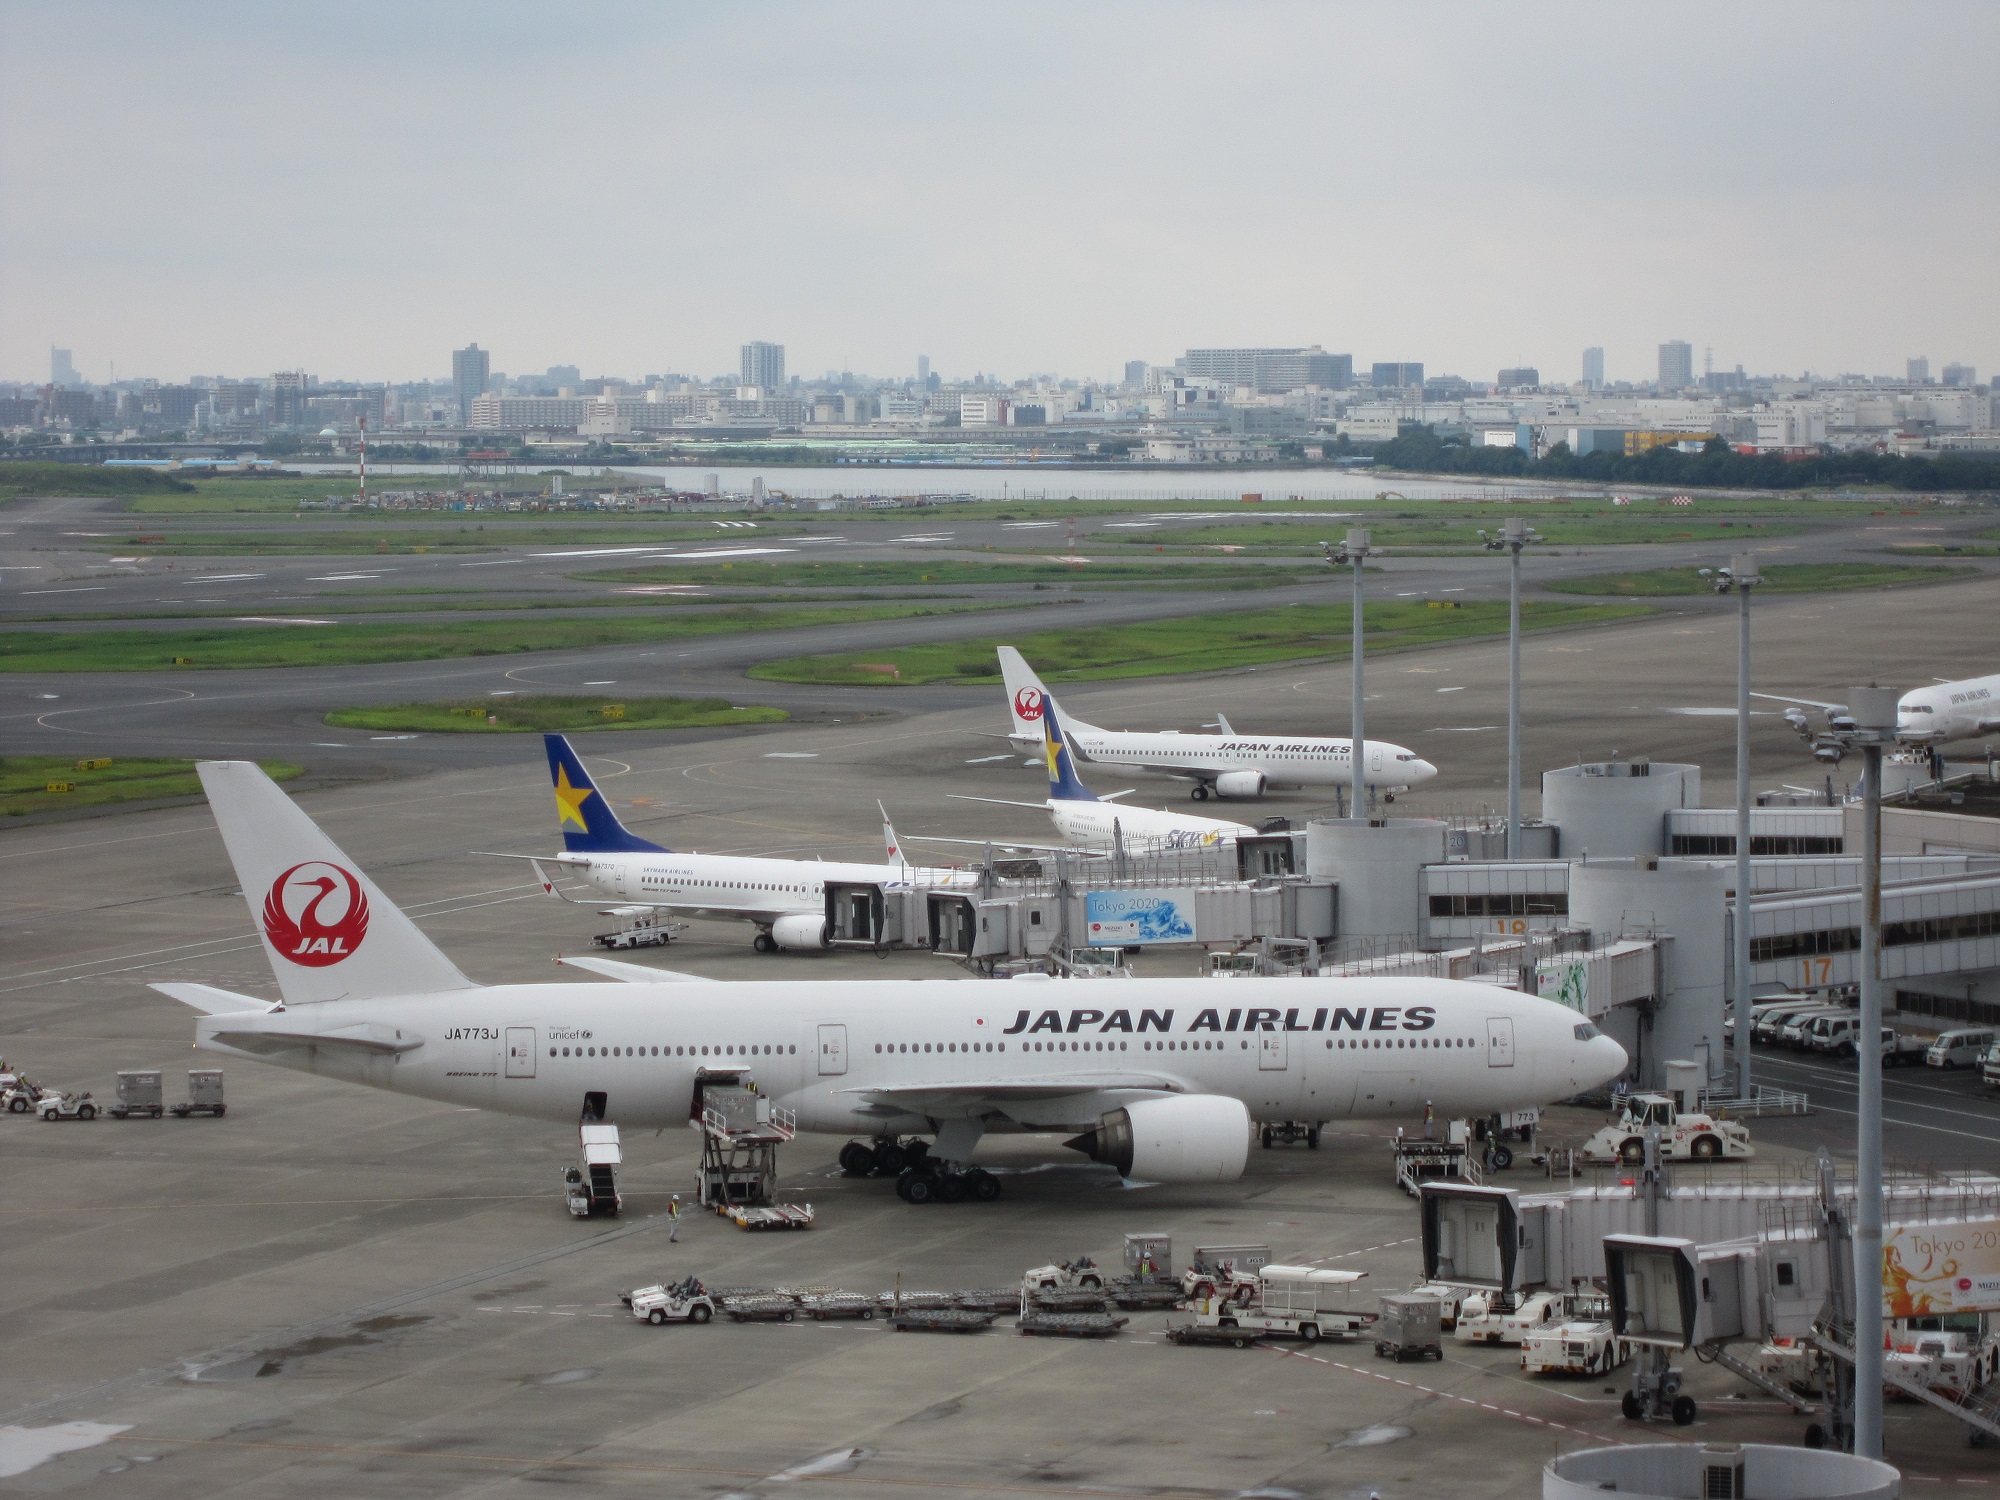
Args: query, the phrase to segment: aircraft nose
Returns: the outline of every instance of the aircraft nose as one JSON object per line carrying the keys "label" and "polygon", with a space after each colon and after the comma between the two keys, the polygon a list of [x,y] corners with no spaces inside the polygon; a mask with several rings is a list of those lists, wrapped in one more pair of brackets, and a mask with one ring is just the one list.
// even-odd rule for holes
{"label": "aircraft nose", "polygon": [[1629,1062],[1629,1056],[1624,1047],[1612,1037],[1600,1033],[1588,1043],[1588,1060],[1594,1086],[1613,1080],[1625,1072]]}
{"label": "aircraft nose", "polygon": [[1427,781],[1434,778],[1438,773],[1437,767],[1426,760],[1417,761],[1418,779],[1422,781]]}

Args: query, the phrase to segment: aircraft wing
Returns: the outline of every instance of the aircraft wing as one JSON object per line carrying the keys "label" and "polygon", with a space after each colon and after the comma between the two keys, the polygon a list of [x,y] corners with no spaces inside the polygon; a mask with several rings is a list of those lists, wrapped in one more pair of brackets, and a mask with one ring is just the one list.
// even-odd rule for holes
{"label": "aircraft wing", "polygon": [[1093,852],[1064,844],[1040,844],[1014,840],[968,839],[939,836],[908,836],[905,842],[938,843],[984,848],[1000,853],[1019,851],[1038,854],[1070,854],[1082,859],[1091,859],[1103,857]]}
{"label": "aircraft wing", "polygon": [[1049,805],[1046,800],[1033,802],[972,796],[961,794],[947,794],[951,800],[966,800],[991,804],[1027,808],[1039,811],[1047,811]]}
{"label": "aircraft wing", "polygon": [[681,971],[661,969],[604,958],[585,956],[566,956],[555,959],[558,964],[596,973],[609,978],[630,983],[677,982],[709,982],[704,977]]}
{"label": "aircraft wing", "polygon": [[1846,705],[1789,696],[1752,692],[1750,696],[1756,698],[1784,702],[1796,705],[1818,708],[1828,712],[1845,712]]}
{"label": "aircraft wing", "polygon": [[1039,1102],[1104,1091],[1184,1092],[1182,1084],[1161,1074],[1142,1072],[1105,1072],[1034,1078],[863,1086],[839,1091],[923,1113],[937,1106],[964,1108],[988,1103],[1004,1112],[1011,1105]]}

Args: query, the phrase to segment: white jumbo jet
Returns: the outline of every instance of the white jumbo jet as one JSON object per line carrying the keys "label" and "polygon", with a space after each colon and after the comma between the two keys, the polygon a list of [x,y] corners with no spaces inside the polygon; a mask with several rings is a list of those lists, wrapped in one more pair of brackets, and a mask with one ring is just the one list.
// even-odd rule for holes
{"label": "white jumbo jet", "polygon": [[[1937,681],[1932,685],[1911,690],[1899,696],[1897,708],[1897,740],[1907,745],[1930,747],[2000,733],[2000,673],[1971,679]],[[1796,733],[1813,748],[1816,758],[1838,763],[1844,749],[1831,732],[1852,726],[1846,704],[1760,693],[1751,696],[1792,705],[1783,716]],[[1828,732],[1814,731],[1804,709],[1821,709],[1828,722]]]}
{"label": "white jumbo jet", "polygon": [[251,762],[201,762],[199,773],[282,997],[277,1003],[193,982],[153,986],[195,1010],[198,1048],[442,1102],[565,1123],[591,1117],[637,1128],[679,1125],[698,1115],[704,1084],[753,1082],[806,1131],[860,1137],[841,1154],[849,1170],[870,1170],[905,1137],[935,1136],[927,1157],[898,1181],[905,1200],[998,1197],[1000,1179],[969,1164],[984,1132],[1073,1132],[1069,1145],[1131,1178],[1154,1182],[1216,1182],[1241,1176],[1254,1121],[1412,1116],[1430,1104],[1448,1116],[1475,1116],[1545,1104],[1595,1087],[1625,1071],[1625,1050],[1568,1007],[1482,984],[1429,978],[1104,979],[718,982],[594,958],[572,961],[619,981],[484,985],[472,982]]}
{"label": "white jumbo jet", "polygon": [[[1343,737],[1239,735],[1223,715],[1216,716],[1221,734],[1110,731],[1084,722],[1066,711],[1070,742],[1087,762],[1193,781],[1192,798],[1258,798],[1271,788],[1352,785],[1351,739]],[[1043,706],[1055,700],[1016,649],[1004,646],[998,649],[1012,722],[1011,741],[1026,750],[1039,742]],[[1364,781],[1393,799],[1394,793],[1435,778],[1437,768],[1409,749],[1384,741],[1365,741]]]}
{"label": "white jumbo jet", "polygon": [[917,885],[929,889],[975,889],[979,871],[910,867],[884,810],[884,834],[889,863],[875,864],[673,852],[627,831],[563,735],[546,734],[545,745],[565,853],[549,856],[501,856],[531,861],[547,894],[559,894],[548,868],[575,873],[596,890],[633,910],[652,909],[699,917],[744,920],[757,926],[753,946],[760,953],[828,947],[826,882],[894,887]]}
{"label": "white jumbo jet", "polygon": [[[1052,699],[1042,700],[1038,730],[1048,767],[1049,795],[1045,802],[1033,803],[953,794],[956,799],[1047,810],[1060,836],[1073,848],[1100,854],[1118,852],[1121,845],[1127,853],[1154,853],[1234,844],[1237,839],[1258,831],[1242,823],[1127,805],[1115,800],[1122,792],[1101,799],[1084,786],[1076,774],[1057,707]],[[930,838],[924,842],[972,842],[967,840]]]}

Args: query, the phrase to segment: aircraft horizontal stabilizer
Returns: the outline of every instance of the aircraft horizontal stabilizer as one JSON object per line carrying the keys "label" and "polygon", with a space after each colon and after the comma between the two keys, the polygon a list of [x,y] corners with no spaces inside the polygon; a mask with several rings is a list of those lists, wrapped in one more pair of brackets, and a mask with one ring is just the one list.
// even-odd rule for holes
{"label": "aircraft horizontal stabilizer", "polygon": [[609,978],[630,983],[672,982],[676,983],[709,982],[700,976],[680,971],[661,969],[620,961],[589,956],[563,956],[554,960],[558,964],[596,973]]}
{"label": "aircraft horizontal stabilizer", "polygon": [[200,1037],[245,1052],[268,1054],[301,1048],[323,1048],[387,1055],[409,1052],[425,1045],[422,1038],[392,1027],[370,1022],[319,1033],[305,1028],[221,1027],[200,1030]]}
{"label": "aircraft horizontal stabilizer", "polygon": [[203,984],[179,982],[150,983],[150,988],[205,1014],[233,1014],[245,1012],[270,1013],[281,1009],[279,1003]]}

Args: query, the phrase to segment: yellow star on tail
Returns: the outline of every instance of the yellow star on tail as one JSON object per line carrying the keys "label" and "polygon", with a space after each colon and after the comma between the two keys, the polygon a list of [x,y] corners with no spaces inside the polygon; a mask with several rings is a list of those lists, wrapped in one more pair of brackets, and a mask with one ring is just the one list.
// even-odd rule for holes
{"label": "yellow star on tail", "polygon": [[559,767],[554,792],[559,814],[559,825],[573,822],[579,828],[588,831],[588,825],[580,810],[582,803],[594,794],[594,787],[573,787],[568,779],[566,767]]}

